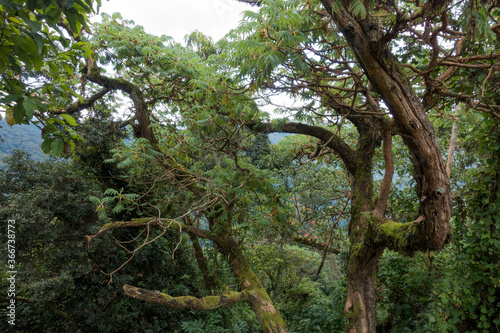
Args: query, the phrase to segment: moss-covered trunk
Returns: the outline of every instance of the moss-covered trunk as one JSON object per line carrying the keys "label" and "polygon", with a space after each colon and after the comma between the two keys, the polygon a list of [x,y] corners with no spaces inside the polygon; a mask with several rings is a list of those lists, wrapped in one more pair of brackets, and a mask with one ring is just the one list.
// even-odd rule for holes
{"label": "moss-covered trunk", "polygon": [[215,239],[220,251],[227,258],[233,273],[237,279],[240,286],[249,296],[248,301],[256,315],[265,333],[286,333],[286,325],[280,313],[275,308],[267,292],[256,275],[251,268],[245,256],[237,242],[228,235]]}
{"label": "moss-covered trunk", "polygon": [[372,167],[375,150],[381,141],[381,126],[376,122],[364,123],[364,128],[357,128],[360,134],[356,154],[356,164],[351,175],[351,188],[352,192],[351,209],[351,219],[349,227],[349,237],[351,245],[347,275],[348,288],[346,301],[344,309],[344,314],[348,320],[346,332],[374,332],[376,324],[376,285],[378,265],[378,261],[383,251],[381,247],[374,242],[376,230],[376,225],[370,214],[375,206],[373,190],[373,184]]}
{"label": "moss-covered trunk", "polygon": [[348,290],[344,311],[345,315],[348,321],[346,332],[375,332],[376,322],[376,301],[377,295],[376,290],[378,266],[379,259],[383,251],[374,247],[364,247],[359,245],[352,254],[349,261],[349,266],[347,270]]}

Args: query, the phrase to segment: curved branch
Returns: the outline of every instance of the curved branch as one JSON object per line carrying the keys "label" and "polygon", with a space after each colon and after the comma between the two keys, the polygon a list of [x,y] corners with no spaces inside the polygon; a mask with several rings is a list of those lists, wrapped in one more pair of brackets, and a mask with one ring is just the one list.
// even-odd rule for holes
{"label": "curved branch", "polygon": [[148,105],[140,88],[134,84],[126,80],[122,79],[109,78],[100,74],[99,69],[92,60],[88,59],[88,71],[84,78],[105,88],[113,90],[119,90],[127,93],[132,100],[134,105],[136,118],[138,122],[138,128],[135,127],[136,131],[135,135],[138,137],[142,137],[149,140],[151,142],[155,144],[156,140],[152,131],[149,127],[150,123]]}
{"label": "curved branch", "polygon": [[[140,227],[153,226],[157,227],[166,228],[166,226],[161,222],[171,222],[171,219],[158,219],[154,217],[149,217],[145,218],[141,218],[133,219],[130,221],[121,221],[104,224],[101,228],[96,234],[92,235],[86,235],[86,238],[89,243],[94,239],[101,236],[109,231],[127,228]],[[183,224],[184,223],[175,222],[170,225],[170,227],[178,231],[182,231],[200,238],[208,239],[213,240],[214,237],[212,232],[204,230]]]}
{"label": "curved branch", "polygon": [[76,103],[71,105],[65,109],[58,110],[54,113],[59,114],[70,114],[70,115],[80,111],[91,107],[97,101],[103,97],[109,92],[113,89],[108,88],[104,88],[99,91],[93,95],[82,102],[80,101]]}
{"label": "curved branch", "polygon": [[321,242],[314,239],[310,239],[298,236],[293,236],[292,240],[297,243],[306,245],[321,251],[325,250],[325,253],[338,254],[342,252],[338,249],[329,247],[330,244],[328,243]]}
{"label": "curved branch", "polygon": [[325,142],[325,146],[334,150],[337,155],[341,158],[348,170],[352,172],[355,167],[355,151],[343,140],[338,136],[330,131],[322,127],[298,123],[292,122],[288,122],[278,127],[270,123],[254,123],[246,124],[250,129],[257,132],[266,133],[280,132],[301,134],[315,137]]}
{"label": "curved branch", "polygon": [[220,307],[231,306],[240,302],[249,300],[249,293],[245,291],[237,292],[230,291],[220,296],[209,296],[202,298],[197,298],[190,296],[173,297],[164,293],[157,291],[148,290],[128,285],[124,285],[123,287],[125,295],[152,303],[157,303],[162,304],[170,308],[177,309],[189,308],[203,310],[212,310]]}
{"label": "curved branch", "polygon": [[373,213],[374,217],[380,218],[384,216],[387,205],[387,201],[388,199],[394,173],[394,164],[392,152],[392,132],[390,128],[386,128],[384,132],[383,145],[383,154],[385,162],[385,173],[382,182],[382,184],[377,203],[377,205]]}

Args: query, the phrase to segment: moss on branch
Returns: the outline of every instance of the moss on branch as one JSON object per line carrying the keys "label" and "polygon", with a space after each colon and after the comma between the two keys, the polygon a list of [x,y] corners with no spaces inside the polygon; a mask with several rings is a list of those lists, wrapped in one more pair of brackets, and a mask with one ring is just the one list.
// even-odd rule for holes
{"label": "moss on branch", "polygon": [[417,232],[418,222],[399,223],[389,220],[388,221],[380,225],[378,229],[377,238],[377,243],[382,243],[388,248],[404,254],[412,254],[415,249],[414,244],[415,237]]}
{"label": "moss on branch", "polygon": [[164,293],[157,291],[148,290],[127,285],[123,286],[125,294],[131,297],[153,303],[158,303],[174,309],[190,308],[202,310],[212,310],[220,307],[231,306],[237,303],[248,300],[249,295],[246,291],[238,292],[231,291],[219,296],[208,296],[203,298],[199,298],[188,296],[173,297]]}

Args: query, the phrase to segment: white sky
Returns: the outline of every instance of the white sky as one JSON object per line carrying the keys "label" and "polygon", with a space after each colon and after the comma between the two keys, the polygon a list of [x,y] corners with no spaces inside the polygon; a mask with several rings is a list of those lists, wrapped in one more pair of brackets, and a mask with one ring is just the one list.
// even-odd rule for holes
{"label": "white sky", "polygon": [[216,41],[220,39],[233,28],[237,27],[238,23],[242,18],[242,12],[248,10],[256,10],[256,7],[233,0],[138,0],[103,0],[100,12],[104,12],[108,14],[119,12],[124,19],[133,20],[136,25],[140,25],[144,27],[146,32],[155,35],[167,35],[172,37],[178,42],[184,42],[184,36],[195,30],[198,30],[211,37]]}
{"label": "white sky", "polygon": [[[243,16],[243,12],[248,10],[255,11],[259,8],[248,4],[241,3],[235,0],[124,0],[102,0],[101,13],[113,14],[118,11],[124,19],[131,20],[137,25],[143,26],[146,32],[155,35],[165,35],[173,37],[175,41],[184,43],[184,37],[196,29],[211,37],[216,41],[222,38],[232,29],[237,27]],[[272,97],[273,102],[280,105],[292,105],[293,101],[283,95]],[[278,116],[274,113],[275,105],[261,105],[261,109],[271,114],[272,119]],[[94,19],[100,22],[100,17]]]}

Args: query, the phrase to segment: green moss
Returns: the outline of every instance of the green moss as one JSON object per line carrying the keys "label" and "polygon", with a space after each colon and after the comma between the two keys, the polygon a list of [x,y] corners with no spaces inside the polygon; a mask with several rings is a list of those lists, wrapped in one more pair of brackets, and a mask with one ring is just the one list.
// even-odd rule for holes
{"label": "green moss", "polygon": [[219,296],[208,296],[204,298],[204,307],[207,309],[213,309],[218,307],[220,303],[221,299]]}
{"label": "green moss", "polygon": [[404,223],[399,223],[392,221],[388,221],[380,226],[378,230],[378,234],[377,241],[380,242],[385,243],[388,247],[401,252],[407,252],[411,247],[411,243],[416,227],[416,223],[412,222]]}
{"label": "green moss", "polygon": [[350,257],[353,258],[359,257],[361,253],[363,248],[363,244],[361,243],[359,243],[352,246],[351,253]]}
{"label": "green moss", "polygon": [[[154,219],[155,218],[148,217],[144,217],[146,218],[134,218],[133,217],[132,222],[137,223],[146,223]],[[124,221],[123,223],[125,223]]]}

